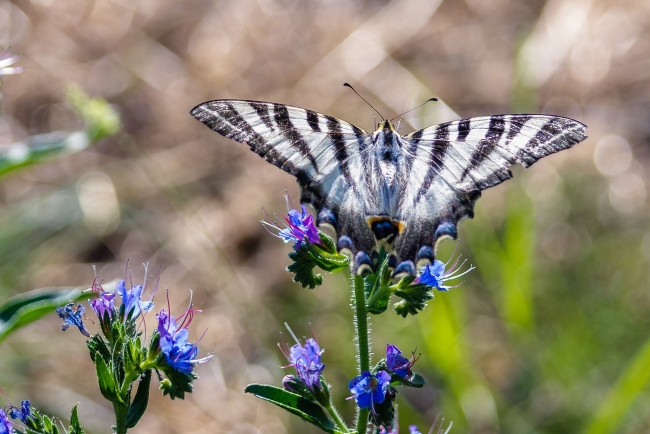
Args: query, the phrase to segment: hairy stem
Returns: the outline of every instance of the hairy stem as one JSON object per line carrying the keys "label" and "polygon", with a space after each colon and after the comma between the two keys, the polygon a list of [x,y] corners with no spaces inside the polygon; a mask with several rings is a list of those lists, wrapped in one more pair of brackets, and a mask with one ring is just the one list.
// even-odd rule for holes
{"label": "hairy stem", "polygon": [[349,430],[345,423],[336,409],[330,400],[330,402],[327,408],[328,411],[334,420],[336,424],[342,432],[348,432]]}
{"label": "hairy stem", "polygon": [[127,406],[118,402],[113,402],[114,410],[116,419],[115,434],[123,434],[127,433],[126,420],[128,410]]}
{"label": "hairy stem", "polygon": [[[354,300],[355,310],[355,320],[357,336],[357,344],[359,368],[359,374],[365,371],[369,371],[370,364],[369,349],[368,315],[366,307],[366,300],[364,288],[364,281],[363,277],[355,274],[353,277]],[[357,434],[363,434],[367,431],[368,409],[359,409],[357,417]]]}

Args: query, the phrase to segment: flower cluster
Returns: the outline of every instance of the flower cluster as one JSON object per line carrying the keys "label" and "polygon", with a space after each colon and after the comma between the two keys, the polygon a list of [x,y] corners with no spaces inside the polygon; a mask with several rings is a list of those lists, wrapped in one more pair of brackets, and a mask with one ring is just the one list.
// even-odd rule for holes
{"label": "flower cluster", "polygon": [[[20,409],[14,405],[5,397],[10,404],[4,408],[0,408],[0,434],[12,434],[14,431],[13,424],[9,418],[19,420],[24,424],[29,424],[31,415],[30,400],[22,400]],[[4,394],[0,388],[0,393]]]}
{"label": "flower cluster", "polygon": [[[411,368],[417,360],[414,354],[410,360],[403,356],[401,351],[394,345],[387,345],[386,358],[381,360],[371,371],[365,371],[351,380],[348,385],[352,396],[347,399],[354,398],[359,408],[364,409],[370,409],[370,419],[378,429],[380,433],[397,433],[396,411],[394,406],[394,402],[398,393],[396,386],[421,387],[424,383],[422,377],[412,372]],[[413,426],[412,433],[417,433],[417,427]]]}
{"label": "flower cluster", "polygon": [[[120,280],[116,285],[115,291],[108,291],[104,290],[96,273],[92,284],[89,305],[98,316],[104,335],[111,340],[112,327],[119,323],[126,325],[131,323],[142,314],[151,311],[154,307],[153,297],[157,292],[159,277],[147,300],[143,300],[149,281],[147,277],[147,269],[145,265],[145,278],[142,284],[131,285],[131,289],[127,289],[126,280]],[[194,366],[210,359],[212,355],[199,359],[195,358],[198,353],[198,345],[188,342],[188,328],[197,309],[193,309],[191,305],[181,317],[175,318],[162,309],[157,316],[158,321],[159,349],[164,355],[168,366],[182,373],[190,373]],[[81,320],[86,308],[82,305],[71,302],[64,306],[56,309],[58,315],[65,320],[61,328],[65,330],[71,325],[77,326],[84,336],[91,337]],[[116,294],[122,298],[122,303],[119,309],[119,315],[115,305]],[[137,335],[139,333],[133,329],[129,334]]]}
{"label": "flower cluster", "polygon": [[285,368],[291,366],[295,368],[299,379],[312,391],[316,388],[321,388],[320,376],[325,366],[321,361],[321,356],[324,351],[320,349],[318,342],[313,338],[308,338],[302,346],[298,340],[295,340],[298,342],[289,349],[285,343],[283,347],[278,345],[283,353],[290,363]]}
{"label": "flower cluster", "polygon": [[16,406],[12,406],[9,414],[12,419],[20,419],[23,423],[27,424],[31,413],[30,408],[30,400],[21,400],[21,407],[19,410]]}

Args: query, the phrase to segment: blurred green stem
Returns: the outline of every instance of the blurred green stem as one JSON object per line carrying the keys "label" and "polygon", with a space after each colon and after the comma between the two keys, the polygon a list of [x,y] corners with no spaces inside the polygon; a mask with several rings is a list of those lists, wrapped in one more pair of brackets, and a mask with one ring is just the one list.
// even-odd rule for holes
{"label": "blurred green stem", "polygon": [[[364,280],[362,276],[354,274],[353,279],[355,314],[355,320],[357,331],[359,370],[359,374],[369,370],[370,363],[369,354],[368,323],[368,315],[366,307],[366,300],[364,288]],[[357,433],[362,434],[366,432],[368,416],[368,409],[359,409],[357,417]]]}
{"label": "blurred green stem", "polygon": [[615,432],[625,413],[632,407],[632,403],[637,396],[642,393],[644,388],[650,381],[650,338],[642,346],[623,372],[614,386],[603,400],[601,406],[596,412],[590,425],[588,425],[584,432],[588,434],[602,434]]}

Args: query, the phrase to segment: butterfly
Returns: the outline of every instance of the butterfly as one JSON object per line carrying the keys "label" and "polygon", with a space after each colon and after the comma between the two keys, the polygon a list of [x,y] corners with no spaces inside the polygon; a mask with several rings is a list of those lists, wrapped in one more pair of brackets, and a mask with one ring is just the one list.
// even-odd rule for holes
{"label": "butterfly", "polygon": [[496,115],[457,120],[427,127],[404,136],[400,135],[389,120],[382,120],[372,134],[342,120],[306,109],[269,102],[241,100],[216,100],[202,103],[192,109],[190,114],[213,130],[230,139],[244,143],[265,160],[296,177],[301,190],[300,203],[313,206],[317,214],[317,225],[330,225],[336,231],[338,251],[351,255],[353,271],[360,273],[373,265],[382,247],[390,252],[389,263],[396,275],[404,273],[414,275],[423,266],[433,262],[436,242],[443,237],[457,238],[457,224],[464,217],[473,217],[473,206],[482,191],[513,177],[509,167],[516,163],[528,167],[544,156],[569,148],[585,139],[585,125],[575,120],[558,116],[535,114]]}

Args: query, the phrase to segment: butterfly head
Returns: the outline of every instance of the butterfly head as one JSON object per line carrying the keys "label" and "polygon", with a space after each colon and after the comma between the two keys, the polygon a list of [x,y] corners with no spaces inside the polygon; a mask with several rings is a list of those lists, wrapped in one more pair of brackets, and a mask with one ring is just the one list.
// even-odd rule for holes
{"label": "butterfly head", "polygon": [[392,122],[388,120],[384,120],[379,123],[377,130],[375,131],[378,132],[385,132],[390,131],[394,132],[396,131],[394,126]]}

